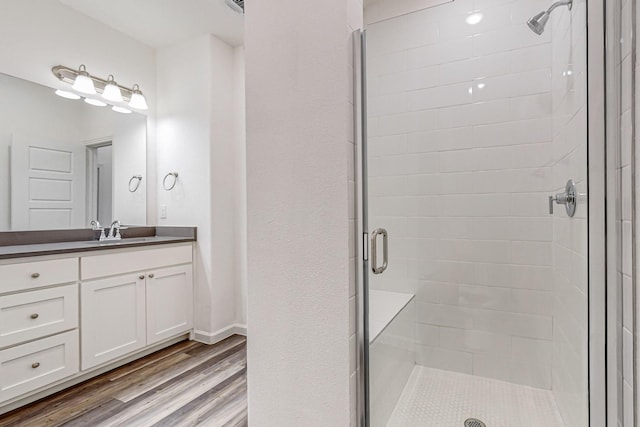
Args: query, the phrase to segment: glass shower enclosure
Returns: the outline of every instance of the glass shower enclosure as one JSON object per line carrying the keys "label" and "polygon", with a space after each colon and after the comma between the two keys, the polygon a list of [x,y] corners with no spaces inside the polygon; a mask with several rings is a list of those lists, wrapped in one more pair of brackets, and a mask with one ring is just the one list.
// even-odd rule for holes
{"label": "glass shower enclosure", "polygon": [[359,155],[361,194],[362,278],[364,410],[369,426],[510,426],[589,426],[589,332],[587,14],[586,0],[552,3],[541,0],[442,0],[427,9],[403,10],[380,1],[365,9],[366,30],[362,36],[362,140]]}

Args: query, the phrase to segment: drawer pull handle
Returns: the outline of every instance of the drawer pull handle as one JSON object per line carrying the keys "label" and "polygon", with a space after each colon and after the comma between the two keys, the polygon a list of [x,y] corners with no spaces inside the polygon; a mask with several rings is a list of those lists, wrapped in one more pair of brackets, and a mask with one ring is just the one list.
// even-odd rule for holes
{"label": "drawer pull handle", "polygon": [[144,280],[145,276],[144,275],[140,275],[139,278],[140,280]]}
{"label": "drawer pull handle", "polygon": [[154,278],[154,274],[149,274],[148,277],[150,278]]}
{"label": "drawer pull handle", "polygon": [[40,277],[40,274],[38,273],[34,273],[30,275],[32,276],[31,277],[35,279]]}
{"label": "drawer pull handle", "polygon": [[31,315],[30,318],[33,319],[37,319],[39,316],[39,314],[35,313]]}
{"label": "drawer pull handle", "polygon": [[40,363],[38,362],[34,363],[30,366],[34,369],[38,368],[40,365]]}

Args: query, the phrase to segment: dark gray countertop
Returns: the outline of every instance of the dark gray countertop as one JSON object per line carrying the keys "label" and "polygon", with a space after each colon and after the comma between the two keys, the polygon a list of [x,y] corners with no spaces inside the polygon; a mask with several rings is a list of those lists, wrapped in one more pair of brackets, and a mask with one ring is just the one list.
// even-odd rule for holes
{"label": "dark gray countertop", "polygon": [[[197,240],[197,231],[195,227],[133,227],[128,230],[122,230],[123,239],[101,242],[96,239],[93,232],[88,233],[75,230],[70,230],[67,234],[63,231],[40,231],[18,232],[21,236],[5,236],[4,243],[13,242],[19,237],[24,244],[10,244],[2,245],[4,233],[0,233],[0,259],[5,259],[69,253],[137,247],[186,242],[192,242]],[[88,238],[69,241],[68,236],[85,236]]]}

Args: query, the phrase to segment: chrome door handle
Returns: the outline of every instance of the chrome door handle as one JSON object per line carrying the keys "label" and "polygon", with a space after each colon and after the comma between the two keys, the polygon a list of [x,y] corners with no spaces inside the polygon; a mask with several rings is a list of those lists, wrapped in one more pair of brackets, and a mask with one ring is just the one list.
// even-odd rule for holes
{"label": "chrome door handle", "polygon": [[570,178],[566,184],[564,193],[558,193],[554,196],[549,196],[549,214],[553,214],[553,203],[561,204],[565,205],[566,212],[569,217],[573,217],[575,214],[578,192],[577,194],[576,188],[574,182]]}
{"label": "chrome door handle", "polygon": [[[371,266],[373,274],[381,274],[387,269],[388,265],[388,234],[386,230],[382,228],[378,228],[373,231],[371,237]],[[377,264],[377,237],[382,234],[383,240],[383,262],[382,266],[378,267]]]}

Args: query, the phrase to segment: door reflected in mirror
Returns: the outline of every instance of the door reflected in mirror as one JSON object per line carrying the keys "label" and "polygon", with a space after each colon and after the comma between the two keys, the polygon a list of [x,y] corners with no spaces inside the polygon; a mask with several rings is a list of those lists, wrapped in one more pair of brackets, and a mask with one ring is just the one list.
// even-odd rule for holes
{"label": "door reflected in mirror", "polygon": [[146,116],[139,114],[122,114],[112,111],[110,107],[101,107],[87,104],[81,100],[67,99],[56,95],[54,89],[0,73],[0,182],[0,231],[88,228],[91,220],[98,220],[105,227],[117,218],[124,224],[144,225],[146,221]]}

